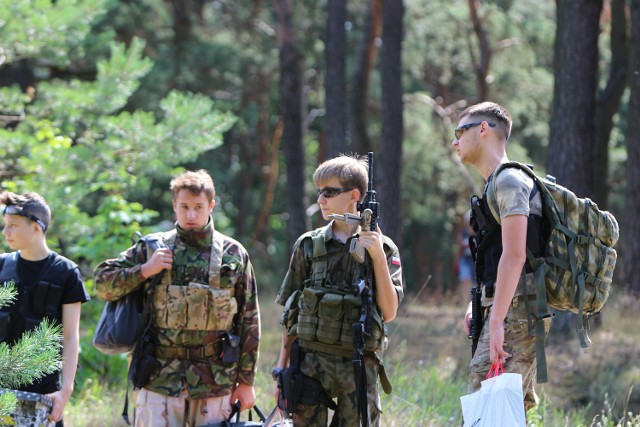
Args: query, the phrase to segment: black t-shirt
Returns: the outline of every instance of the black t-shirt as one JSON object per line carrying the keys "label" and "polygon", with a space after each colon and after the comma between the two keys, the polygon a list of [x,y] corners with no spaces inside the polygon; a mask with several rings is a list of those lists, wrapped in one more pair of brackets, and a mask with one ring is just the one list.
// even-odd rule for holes
{"label": "black t-shirt", "polygon": [[[59,273],[61,278],[68,277],[64,282],[56,283],[63,287],[61,301],[61,305],[88,301],[90,298],[85,288],[80,272],[78,268],[74,268],[70,275],[68,271]],[[48,257],[42,260],[34,261],[30,261],[18,256],[17,270],[21,281],[21,285],[38,283],[42,276],[43,270],[52,257],[61,256],[51,252]],[[37,380],[32,384],[20,387],[19,389],[25,391],[46,394],[59,390],[60,386],[60,370]],[[68,269],[71,269],[71,264],[68,262]]]}

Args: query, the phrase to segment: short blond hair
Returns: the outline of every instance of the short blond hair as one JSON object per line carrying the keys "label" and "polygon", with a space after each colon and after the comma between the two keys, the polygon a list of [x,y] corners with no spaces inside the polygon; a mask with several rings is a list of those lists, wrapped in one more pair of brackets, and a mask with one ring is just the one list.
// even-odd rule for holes
{"label": "short blond hair", "polygon": [[353,154],[341,154],[341,155],[320,164],[315,171],[313,177],[314,184],[318,187],[333,178],[337,178],[342,186],[346,188],[352,188],[360,190],[361,198],[366,194],[368,186],[368,162],[366,157]]}
{"label": "short blond hair", "polygon": [[203,169],[196,171],[185,171],[170,181],[170,189],[172,193],[174,200],[180,191],[184,189],[189,190],[192,194],[197,195],[204,192],[210,202],[215,198],[215,187],[212,179],[208,172]]}

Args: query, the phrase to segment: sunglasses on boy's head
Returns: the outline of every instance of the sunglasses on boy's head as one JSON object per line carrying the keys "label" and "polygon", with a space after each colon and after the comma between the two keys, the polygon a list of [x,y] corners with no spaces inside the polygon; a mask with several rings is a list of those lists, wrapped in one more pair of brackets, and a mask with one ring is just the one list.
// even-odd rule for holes
{"label": "sunglasses on boy's head", "polygon": [[329,187],[325,187],[323,188],[317,189],[317,193],[319,197],[321,195],[327,198],[331,198],[343,193],[346,192],[353,190],[353,188],[345,188]]}
{"label": "sunglasses on boy's head", "polygon": [[43,230],[43,232],[46,232],[47,227],[42,220],[31,214],[24,212],[23,208],[16,205],[9,205],[4,208],[3,215],[17,215],[25,217],[37,223]]}
{"label": "sunglasses on boy's head", "polygon": [[[473,122],[475,123],[471,123],[463,125],[455,129],[455,136],[458,140],[461,138],[465,131],[469,130],[471,128],[482,124],[482,122]],[[491,127],[496,127],[495,123],[489,122],[488,121],[488,125]]]}

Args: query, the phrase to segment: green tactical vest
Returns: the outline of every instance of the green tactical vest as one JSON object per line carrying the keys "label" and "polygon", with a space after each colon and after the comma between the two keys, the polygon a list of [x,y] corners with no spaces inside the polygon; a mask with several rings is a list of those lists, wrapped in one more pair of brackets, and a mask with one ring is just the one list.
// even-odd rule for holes
{"label": "green tactical vest", "polygon": [[[353,355],[354,348],[353,339],[353,326],[360,318],[362,306],[362,297],[356,294],[357,282],[365,277],[364,265],[356,262],[350,256],[344,267],[353,271],[352,279],[353,283],[347,283],[345,279],[338,283],[333,281],[329,276],[325,237],[328,226],[311,232],[313,251],[310,278],[304,282],[304,289],[293,294],[291,298],[298,298],[297,334],[301,341],[301,347],[331,354],[349,357]],[[371,335],[365,338],[365,351],[372,352],[385,350],[387,344],[384,321],[375,302],[371,320],[372,330]],[[288,305],[296,302],[288,301]]]}

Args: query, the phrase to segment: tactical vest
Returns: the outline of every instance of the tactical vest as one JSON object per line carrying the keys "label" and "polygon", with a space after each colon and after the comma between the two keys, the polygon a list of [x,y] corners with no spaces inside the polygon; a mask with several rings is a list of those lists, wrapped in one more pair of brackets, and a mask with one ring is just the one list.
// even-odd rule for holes
{"label": "tactical vest", "polygon": [[[344,270],[353,272],[350,283],[348,274],[342,282],[334,282],[329,275],[325,238],[327,227],[311,232],[313,249],[310,278],[304,281],[304,290],[295,292],[292,298],[299,298],[298,305],[297,334],[301,341],[301,348],[321,351],[326,353],[348,357],[353,356],[354,347],[353,338],[353,324],[359,320],[362,307],[362,298],[358,294],[358,282],[364,279],[364,265],[357,263],[350,255],[344,258]],[[372,313],[371,334],[365,338],[365,351],[372,352],[384,350],[386,345],[385,326],[378,308],[374,302]]]}
{"label": "tactical vest", "polygon": [[[502,229],[500,225],[492,214],[487,202],[486,187],[482,199],[474,195],[471,200],[471,210],[470,223],[476,235],[470,237],[470,246],[475,267],[477,282],[483,286],[483,295],[488,298],[492,298],[497,275],[498,266],[502,253]],[[537,256],[543,253],[547,228],[546,223],[541,215],[529,214],[527,224],[527,241],[526,246],[528,251]],[[539,192],[535,184],[528,200],[530,200]],[[529,273],[532,271],[528,261],[525,264],[525,272]],[[536,291],[532,290],[526,294],[532,294]]]}
{"label": "tactical vest", "polygon": [[[212,240],[208,279],[208,284],[204,284],[191,282],[186,286],[172,284],[170,270],[165,270],[160,282],[156,287],[153,298],[156,311],[154,319],[154,326],[162,329],[185,330],[212,331],[226,332],[231,330],[234,316],[238,310],[233,288],[222,289],[220,285],[220,274],[222,262],[224,235],[214,230]],[[174,247],[177,236],[176,230],[165,233],[155,233],[144,238],[148,241],[159,237],[168,247]]]}
{"label": "tactical vest", "polygon": [[12,344],[19,340],[23,333],[33,329],[42,322],[45,317],[53,320],[55,324],[62,324],[62,305],[63,287],[77,267],[75,263],[53,252],[49,255],[40,275],[38,283],[23,283],[17,269],[19,255],[18,252],[13,252],[0,257],[1,268],[0,273],[0,284],[13,281],[18,292],[17,300],[8,306],[0,308],[0,341]]}

